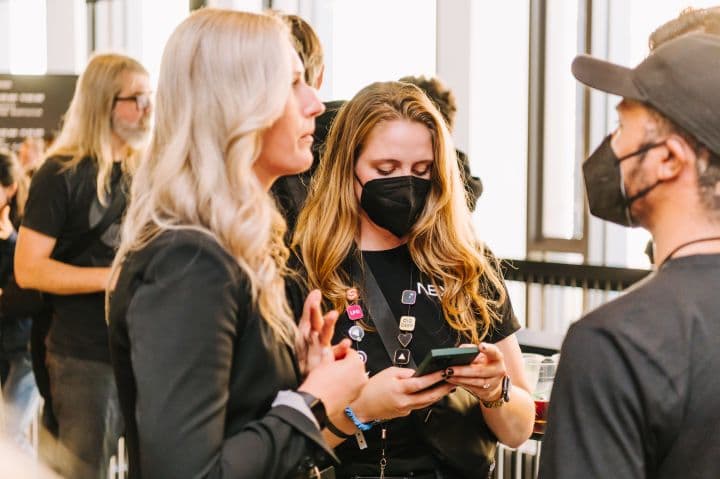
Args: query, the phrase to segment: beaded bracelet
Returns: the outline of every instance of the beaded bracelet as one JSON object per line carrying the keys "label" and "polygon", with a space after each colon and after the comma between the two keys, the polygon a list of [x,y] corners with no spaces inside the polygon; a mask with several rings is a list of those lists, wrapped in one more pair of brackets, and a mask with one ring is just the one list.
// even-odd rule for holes
{"label": "beaded bracelet", "polygon": [[365,423],[359,420],[350,406],[345,408],[345,413],[347,416],[355,425],[360,431],[367,431],[371,429],[375,425],[381,421],[375,420]]}

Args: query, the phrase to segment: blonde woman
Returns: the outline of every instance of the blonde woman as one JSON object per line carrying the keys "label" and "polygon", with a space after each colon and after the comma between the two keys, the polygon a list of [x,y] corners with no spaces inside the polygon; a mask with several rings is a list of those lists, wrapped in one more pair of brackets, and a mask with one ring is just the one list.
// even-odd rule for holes
{"label": "blonde woman", "polygon": [[112,354],[126,426],[131,478],[269,478],[308,477],[317,472],[316,461],[334,455],[320,435],[327,414],[334,414],[355,398],[367,380],[362,361],[346,341],[331,349],[330,345],[336,313],[321,314],[319,292],[310,293],[298,329],[286,300],[283,278],[288,251],[282,240],[286,226],[267,191],[278,176],[300,172],[310,166],[314,117],[323,110],[314,90],[304,82],[302,64],[293,50],[287,29],[278,18],[242,12],[204,9],[191,15],[175,29],[164,50],[158,87],[156,126],[148,156],[135,176],[116,266],[120,271],[109,309]]}
{"label": "blonde woman", "polygon": [[104,293],[119,240],[119,223],[125,208],[126,183],[149,132],[151,110],[149,77],[143,66],[131,58],[116,54],[94,55],[79,79],[61,132],[46,160],[33,176],[22,225],[19,230],[15,259],[15,275],[19,286],[46,292],[52,305],[52,321],[46,341],[33,339],[34,354],[47,344],[47,359],[36,363],[41,369],[47,364],[49,387],[44,376],[38,376],[38,385],[46,400],[45,421],[53,414],[57,419],[57,436],[61,444],[69,453],[51,459],[61,475],[74,478],[106,477],[105,467],[116,446],[120,425],[120,416],[110,360],[104,310]]}
{"label": "blonde woman", "polygon": [[[535,412],[523,373],[522,358],[514,333],[518,328],[497,267],[474,232],[454,150],[445,124],[435,107],[415,85],[391,81],[367,86],[342,108],[331,129],[326,150],[307,203],[298,220],[294,244],[303,259],[310,287],[318,288],[333,307],[344,312],[336,324],[335,341],[348,336],[365,358],[372,379],[346,411],[329,416],[328,441],[339,445],[336,450],[343,466],[337,477],[371,476],[434,477],[486,477],[491,467],[496,439],[515,447],[530,436]],[[477,428],[481,444],[474,445],[483,451],[472,471],[460,470],[470,464],[460,464],[434,446],[427,428],[443,428],[430,408],[445,396],[461,394],[461,389],[475,397],[473,407],[482,412],[480,421],[465,420],[461,428]],[[466,343],[479,345],[480,351],[473,363],[414,378],[409,359],[420,362],[432,348],[453,347]],[[392,337],[381,337],[377,308],[371,311],[367,278],[371,272],[391,313]],[[467,436],[463,430],[452,430],[448,435]],[[422,415],[408,416],[413,410],[423,410]],[[365,444],[356,440],[361,431]]]}

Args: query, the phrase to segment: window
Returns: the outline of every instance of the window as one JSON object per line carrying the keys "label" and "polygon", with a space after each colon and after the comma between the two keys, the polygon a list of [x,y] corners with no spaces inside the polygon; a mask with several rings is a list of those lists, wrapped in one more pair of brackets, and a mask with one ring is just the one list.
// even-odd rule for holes
{"label": "window", "polygon": [[11,74],[45,74],[47,67],[47,39],[46,16],[46,0],[9,0],[9,42],[10,46],[9,65]]}
{"label": "window", "polygon": [[573,77],[570,70],[571,62],[577,54],[585,51],[587,42],[589,1],[547,2],[540,0],[531,0],[530,36],[531,40],[530,65],[528,187],[528,252],[557,251],[586,255],[585,199],[580,166],[585,153],[586,93]]}
{"label": "window", "polygon": [[164,2],[144,1],[141,4],[142,25],[141,30],[142,53],[139,59],[148,71],[153,82],[157,82],[163,50],[170,35],[188,14],[189,6],[187,1]]}
{"label": "window", "polygon": [[395,80],[407,75],[434,75],[436,68],[435,56],[436,44],[436,0],[365,0],[361,1],[337,1],[331,3],[331,38],[323,37],[324,30],[319,29],[326,56],[327,84],[321,91],[329,99],[349,99],[363,87],[373,82]]}

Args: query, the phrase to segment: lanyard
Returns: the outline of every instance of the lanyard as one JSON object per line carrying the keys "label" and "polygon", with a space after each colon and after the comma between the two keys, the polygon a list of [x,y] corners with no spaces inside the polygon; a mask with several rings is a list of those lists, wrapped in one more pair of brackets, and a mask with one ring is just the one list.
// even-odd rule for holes
{"label": "lanyard", "polygon": [[720,236],[711,236],[713,237],[708,237],[696,239],[681,244],[673,249],[665,258],[660,265],[659,269],[663,267],[677,252],[686,247],[693,244],[704,242],[716,241],[720,241]]}

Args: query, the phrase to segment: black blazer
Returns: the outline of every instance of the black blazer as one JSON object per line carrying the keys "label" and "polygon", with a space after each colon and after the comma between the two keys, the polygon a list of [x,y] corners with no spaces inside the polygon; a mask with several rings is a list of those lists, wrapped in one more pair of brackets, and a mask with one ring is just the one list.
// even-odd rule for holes
{"label": "black blazer", "polygon": [[278,340],[251,304],[247,278],[235,260],[208,235],[188,230],[164,233],[125,261],[111,301],[109,317],[111,352],[125,422],[131,479],[228,478],[292,478],[309,465],[335,456],[323,441],[317,428],[309,418],[297,410],[286,406],[270,407],[279,390],[296,389],[301,381],[297,362],[292,351]]}

